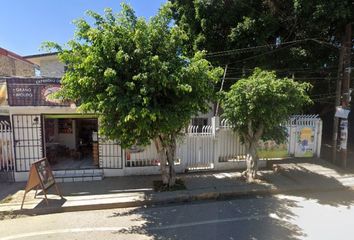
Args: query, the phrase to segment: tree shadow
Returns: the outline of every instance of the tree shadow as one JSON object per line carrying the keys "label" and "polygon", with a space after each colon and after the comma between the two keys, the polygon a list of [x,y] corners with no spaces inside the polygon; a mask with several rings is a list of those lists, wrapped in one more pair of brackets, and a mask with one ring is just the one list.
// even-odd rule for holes
{"label": "tree shadow", "polygon": [[[340,159],[341,154],[339,150],[337,148],[337,156],[336,154],[337,159],[334,163],[332,160],[332,153],[333,149],[331,145],[332,144],[322,144],[321,149],[321,158],[325,160],[329,163],[335,164],[337,166],[341,166],[342,162],[343,163]],[[342,169],[342,172],[349,172],[354,173],[354,150],[353,146],[348,146],[347,153],[347,164],[345,169]]]}
{"label": "tree shadow", "polygon": [[[305,230],[298,225],[298,219],[304,216],[297,216],[297,209],[303,209],[305,201],[317,206],[324,205],[329,205],[333,207],[348,207],[354,203],[354,191],[345,186],[346,176],[343,172],[339,171],[340,180],[323,173],[318,173],[299,167],[286,169],[277,174],[272,171],[262,171],[262,179],[268,183],[252,183],[253,186],[265,189],[275,188],[285,190],[283,194],[271,196],[248,196],[212,201],[194,202],[183,205],[168,205],[161,207],[144,207],[125,212],[115,212],[111,217],[121,218],[130,215],[136,215],[137,225],[116,233],[147,235],[155,239],[301,239],[307,236]],[[205,188],[215,187],[228,185],[233,183],[236,188],[244,186],[245,182],[237,181],[238,174],[230,172],[228,173],[217,173],[213,176],[227,176],[218,180],[211,180],[209,174],[194,174],[185,176],[185,180],[192,179],[197,179],[196,186],[205,181]],[[214,186],[207,185],[214,181]]]}
{"label": "tree shadow", "polygon": [[9,198],[15,194],[20,190],[23,190],[25,186],[25,183],[0,183],[0,202],[1,202],[7,198]]}
{"label": "tree shadow", "polygon": [[[278,189],[284,189],[288,188],[291,190],[285,194],[316,200],[320,204],[334,206],[347,206],[354,203],[354,192],[348,185],[351,181],[354,185],[354,177],[349,175],[344,172],[331,169],[337,173],[339,178],[337,179],[328,175],[327,176],[325,171],[320,174],[306,169],[300,165],[293,168],[283,169],[276,173],[272,171],[265,172],[262,177],[268,182]],[[318,166],[329,166],[325,163],[317,163]],[[320,194],[326,192],[332,192],[335,194]],[[291,189],[290,185],[294,186]]]}
{"label": "tree shadow", "polygon": [[[161,178],[159,176],[152,175],[154,176],[140,176],[138,177],[134,176],[116,177],[106,178],[101,181],[90,181],[83,184],[75,182],[59,183],[58,184],[64,196],[84,196],[97,195],[116,194],[120,193],[122,194],[147,193],[153,191],[153,181]],[[80,184],[80,188],[76,187]]]}
{"label": "tree shadow", "polygon": [[153,207],[139,208],[124,212],[116,212],[108,217],[124,217],[130,215],[136,215],[136,221],[143,221],[143,224],[138,224],[128,229],[123,230],[115,233],[124,234],[138,234],[152,237],[154,239],[256,239],[300,239],[306,237],[301,228],[291,222],[297,216],[291,211],[291,207],[297,207],[297,200],[281,199],[273,197],[264,197],[258,196],[250,198],[239,198],[234,200],[206,202],[198,202],[181,205],[171,205],[160,207]]}

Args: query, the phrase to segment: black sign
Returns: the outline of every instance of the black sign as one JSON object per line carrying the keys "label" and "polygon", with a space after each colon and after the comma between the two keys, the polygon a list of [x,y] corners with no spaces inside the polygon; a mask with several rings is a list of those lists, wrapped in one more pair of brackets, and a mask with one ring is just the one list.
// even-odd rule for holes
{"label": "black sign", "polygon": [[47,192],[47,191],[50,187],[54,185],[56,189],[58,195],[62,196],[57,185],[53,174],[49,164],[46,158],[42,158],[32,164],[30,170],[29,175],[24,194],[21,206],[21,210],[23,207],[26,195],[28,192],[35,189],[36,190],[35,195],[36,198],[38,188],[41,188],[43,192],[45,197],[45,201],[46,201],[48,205]]}
{"label": "black sign", "polygon": [[62,101],[58,99],[54,99],[51,95],[59,90],[61,86],[60,82],[60,78],[8,78],[7,81],[8,103],[11,106],[69,106],[70,103]]}
{"label": "black sign", "polygon": [[45,158],[34,163],[35,167],[36,168],[40,178],[40,180],[44,189],[47,189],[55,183],[54,177],[48,162]]}

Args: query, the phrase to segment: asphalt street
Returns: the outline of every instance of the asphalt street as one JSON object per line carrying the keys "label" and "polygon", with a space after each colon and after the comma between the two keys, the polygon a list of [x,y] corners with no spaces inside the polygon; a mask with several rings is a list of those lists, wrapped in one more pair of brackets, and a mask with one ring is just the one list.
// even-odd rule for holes
{"label": "asphalt street", "polygon": [[0,221],[0,239],[6,240],[19,239],[117,239],[204,239],[303,239],[351,239],[354,234],[354,191],[338,191],[332,192],[292,195],[281,195],[262,197],[248,197],[222,201],[189,203],[184,205],[175,205],[152,207],[132,208],[76,212],[24,217]]}

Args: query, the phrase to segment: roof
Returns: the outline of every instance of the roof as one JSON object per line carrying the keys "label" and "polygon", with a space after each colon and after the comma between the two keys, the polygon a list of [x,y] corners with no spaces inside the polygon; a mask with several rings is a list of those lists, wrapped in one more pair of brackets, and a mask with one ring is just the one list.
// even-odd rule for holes
{"label": "roof", "polygon": [[24,56],[24,58],[32,58],[43,57],[57,55],[58,53],[59,52],[54,52],[52,53],[48,53],[36,54],[32,55]]}
{"label": "roof", "polygon": [[15,53],[0,47],[0,55],[6,56],[22,61],[26,62],[30,64],[34,65],[34,63],[19,55]]}

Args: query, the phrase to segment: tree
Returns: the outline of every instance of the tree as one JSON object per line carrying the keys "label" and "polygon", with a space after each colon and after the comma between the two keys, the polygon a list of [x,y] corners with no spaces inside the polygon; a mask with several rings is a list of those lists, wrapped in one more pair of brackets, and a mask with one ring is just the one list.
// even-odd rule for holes
{"label": "tree", "polygon": [[231,123],[234,130],[240,134],[241,140],[245,143],[247,151],[247,169],[244,173],[248,181],[253,181],[256,176],[258,167],[257,144],[260,139],[272,139],[278,141],[284,141],[286,136],[285,129],[279,125],[285,122],[291,114],[297,113],[304,104],[312,103],[307,93],[311,85],[307,83],[298,83],[287,78],[277,79],[275,72],[266,71],[256,68],[251,76],[240,80],[232,86],[230,90],[224,94],[222,101],[222,106],[224,110],[223,117],[227,118]]}
{"label": "tree", "polygon": [[208,102],[214,98],[214,85],[219,79],[222,73],[222,69],[212,67],[210,63],[204,59],[204,53],[198,51],[192,57],[188,57],[185,52],[185,43],[188,39],[184,31],[177,26],[172,26],[172,16],[171,5],[168,3],[161,8],[156,16],[147,21],[143,18],[137,18],[132,8],[122,3],[122,11],[118,14],[114,14],[110,9],[106,9],[103,16],[90,11],[87,14],[93,18],[93,25],[83,19],[75,21],[77,29],[74,40],[68,42],[66,49],[54,43],[46,43],[50,47],[56,47],[59,51],[59,57],[67,66],[67,71],[62,80],[62,91],[58,94],[64,98],[79,101],[81,111],[99,113],[100,133],[111,139],[118,140],[123,147],[129,147],[135,144],[144,145],[149,144],[153,139],[158,153],[161,167],[163,183],[171,186],[175,184],[175,174],[174,165],[176,145],[176,140],[193,115],[209,110]]}
{"label": "tree", "polygon": [[344,45],[345,26],[354,20],[354,6],[352,0],[227,0],[200,0],[196,1],[172,0],[176,22],[189,36],[191,49],[206,50],[208,53],[207,58],[212,64],[222,66],[228,65],[225,82],[223,86],[226,90],[239,79],[249,75],[255,67],[276,71],[278,77],[288,77],[300,82],[309,82],[314,86],[311,97],[315,103],[305,111],[319,114],[324,121],[324,133],[323,140],[330,142],[332,130],[332,121],[335,110],[335,95],[338,76],[339,56],[339,48]]}
{"label": "tree", "polygon": [[[276,67],[302,66],[302,63],[321,67],[327,60],[327,65],[332,64],[333,50],[327,45],[322,46],[320,41],[300,41],[306,39],[316,39],[336,45],[340,42],[346,24],[352,21],[354,14],[354,7],[351,0],[265,0],[201,0],[197,1],[171,0],[174,8],[174,17],[176,21],[188,34],[192,48],[199,50],[206,50],[211,53],[221,51],[265,45],[263,48],[259,48],[225,54],[220,54],[211,58],[213,61],[225,64],[229,62],[240,60],[238,65],[255,66],[263,66],[269,69]],[[289,41],[299,41],[281,50],[277,47],[271,46],[277,43],[288,42]],[[275,58],[269,59],[270,55],[283,56],[281,60]],[[241,61],[249,57],[253,57],[245,62]]]}
{"label": "tree", "polygon": [[[202,0],[196,1],[172,0],[174,8],[174,16],[177,22],[189,36],[191,49],[204,50],[208,51],[208,59],[214,64],[224,65],[229,64],[227,75],[226,87],[230,86],[236,80],[250,74],[255,67],[262,67],[262,69],[275,70],[278,76],[287,77],[293,77],[301,81],[307,81],[315,86],[313,93],[316,96],[335,93],[338,59],[339,53],[338,48],[341,44],[341,36],[343,36],[346,23],[352,22],[354,17],[354,6],[351,0],[252,0]],[[231,51],[235,49],[244,49],[241,51]]]}

